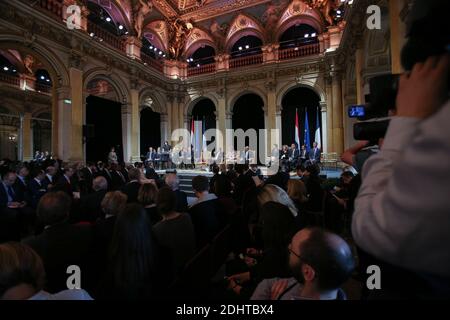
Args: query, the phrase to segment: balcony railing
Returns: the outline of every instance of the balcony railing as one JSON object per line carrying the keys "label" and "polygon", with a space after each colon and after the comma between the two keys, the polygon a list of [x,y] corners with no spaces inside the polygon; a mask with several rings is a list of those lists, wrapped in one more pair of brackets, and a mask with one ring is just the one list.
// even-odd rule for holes
{"label": "balcony railing", "polygon": [[118,50],[124,52],[126,51],[126,47],[124,39],[96,25],[89,21],[88,22],[88,34],[101,42],[104,42]]}
{"label": "balcony railing", "polygon": [[211,73],[215,72],[216,71],[216,67],[215,63],[211,63],[209,64],[201,65],[197,67],[198,66],[192,66],[188,67],[187,73],[188,77],[190,76],[194,76],[202,74]]}
{"label": "balcony railing", "polygon": [[229,61],[229,68],[232,69],[251,65],[262,64],[263,60],[263,55],[261,54],[258,54],[254,55],[236,58],[231,58]]}
{"label": "balcony railing", "polygon": [[318,43],[314,44],[290,48],[279,50],[279,60],[285,60],[292,59],[300,57],[312,55],[321,53],[320,52],[320,45],[321,44]]}
{"label": "balcony railing", "polygon": [[20,85],[20,79],[19,77],[4,73],[0,73],[0,82],[5,83],[10,85],[19,87]]}
{"label": "balcony railing", "polygon": [[58,20],[62,20],[63,1],[61,0],[37,0],[39,1],[33,0],[35,1],[29,1],[33,7],[37,7],[43,11],[50,13],[50,15],[54,18]]}
{"label": "balcony railing", "polygon": [[50,85],[45,84],[37,82],[35,84],[35,91],[40,92],[46,93],[50,93],[52,89],[52,86]]}
{"label": "balcony railing", "polygon": [[160,72],[163,72],[163,65],[161,61],[151,57],[143,52],[141,50],[141,58],[142,62]]}

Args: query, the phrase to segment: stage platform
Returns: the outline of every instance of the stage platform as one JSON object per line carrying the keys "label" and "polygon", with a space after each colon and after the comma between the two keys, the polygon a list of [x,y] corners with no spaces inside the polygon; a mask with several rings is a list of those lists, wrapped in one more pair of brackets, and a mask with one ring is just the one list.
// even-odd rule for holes
{"label": "stage platform", "polygon": [[[206,170],[196,169],[176,169],[176,170],[178,176],[180,181],[180,190],[181,190],[187,193],[188,197],[194,197],[194,192],[193,194],[191,182],[193,177],[199,175],[207,176],[209,178],[213,176],[213,173]],[[328,179],[339,178],[342,172],[342,169],[327,168],[321,170],[320,175],[324,176]],[[175,169],[168,169],[169,170],[154,170],[161,176],[168,172],[175,170]],[[259,167],[264,177],[267,178],[267,174],[268,170],[266,167]],[[290,174],[293,179],[298,178],[295,172],[291,172]]]}

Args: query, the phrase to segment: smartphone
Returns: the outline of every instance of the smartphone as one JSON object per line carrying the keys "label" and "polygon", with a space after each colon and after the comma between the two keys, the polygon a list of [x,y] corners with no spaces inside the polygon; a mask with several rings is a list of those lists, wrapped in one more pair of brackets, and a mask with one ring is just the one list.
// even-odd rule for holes
{"label": "smartphone", "polygon": [[365,106],[363,105],[356,105],[352,106],[349,106],[348,111],[348,116],[351,118],[365,117]]}

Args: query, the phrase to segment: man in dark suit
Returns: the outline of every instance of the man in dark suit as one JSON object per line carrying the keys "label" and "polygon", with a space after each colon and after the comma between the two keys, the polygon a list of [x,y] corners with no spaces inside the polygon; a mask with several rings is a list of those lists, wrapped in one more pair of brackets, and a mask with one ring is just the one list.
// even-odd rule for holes
{"label": "man in dark suit", "polygon": [[309,154],[309,158],[312,164],[316,164],[320,163],[321,157],[321,151],[319,147],[318,149],[318,145],[317,142],[314,142],[313,144],[313,148],[311,149]]}
{"label": "man in dark suit", "polygon": [[40,199],[47,191],[44,186],[43,184],[43,180],[44,180],[46,176],[44,171],[40,169],[36,169],[31,173],[32,178],[29,183],[30,205],[32,208],[36,208],[38,203]]}
{"label": "man in dark suit", "polygon": [[104,177],[107,181],[108,185],[108,191],[111,191],[112,185],[112,177],[111,173],[109,169],[109,165],[105,165],[101,162],[97,165],[99,165],[99,170],[98,175],[100,175]]}
{"label": "man in dark suit", "polygon": [[294,142],[291,146],[291,148],[289,151],[289,171],[291,171],[291,169],[296,167],[297,165],[300,154],[300,153],[295,143]]}
{"label": "man in dark suit", "polygon": [[17,178],[15,183],[13,186],[15,192],[19,201],[24,201],[28,202],[30,201],[29,197],[28,184],[29,169],[25,166],[21,165],[17,170]]}
{"label": "man in dark suit", "polygon": [[130,203],[138,202],[137,200],[140,187],[141,187],[140,180],[141,173],[139,169],[135,168],[133,168],[129,170],[129,177],[130,181],[120,190],[128,196],[128,198],[127,202]]}
{"label": "man in dark suit", "polygon": [[71,199],[65,192],[51,192],[44,195],[39,203],[37,210],[37,215],[39,219],[45,226],[44,232],[38,235],[24,240],[23,242],[35,250],[43,260],[47,278],[46,290],[52,292],[56,292],[67,289],[66,283],[67,279],[67,267],[71,265],[76,265],[80,267],[84,274],[83,278],[89,278],[89,269],[87,266],[87,259],[92,237],[90,227],[71,225],[68,222],[69,213],[71,205]]}
{"label": "man in dark suit", "polygon": [[126,183],[127,182],[121,171],[119,170],[119,166],[116,164],[111,164],[111,171],[110,169],[111,177],[111,181],[112,185],[110,189],[115,191],[116,190],[120,190]]}
{"label": "man in dark suit", "polygon": [[13,186],[17,179],[16,172],[8,171],[3,174],[0,184],[0,242],[7,241],[17,241],[20,237],[20,228],[19,217],[21,213],[19,209],[25,205],[19,202],[16,193],[13,188]]}
{"label": "man in dark suit", "polygon": [[81,171],[82,175],[84,179],[84,183],[85,185],[83,189],[87,192],[85,193],[91,193],[92,191],[92,183],[96,173],[96,167],[94,163],[92,162],[88,162],[86,167],[84,167]]}
{"label": "man in dark suit", "polygon": [[297,164],[300,165],[305,165],[305,164],[308,159],[308,154],[306,150],[306,146],[302,144],[299,156],[300,163]]}
{"label": "man in dark suit", "polygon": [[220,231],[221,226],[221,221],[225,221],[224,217],[220,217],[221,212],[218,206],[217,196],[208,192],[209,186],[209,182],[207,176],[195,176],[192,181],[192,187],[197,198],[197,201],[188,209],[193,223],[197,242],[197,247],[200,248],[212,240],[215,235]]}
{"label": "man in dark suit", "polygon": [[53,189],[53,191],[62,191],[64,192],[71,197],[73,197],[73,192],[76,191],[73,185],[72,177],[74,173],[74,170],[70,167],[65,167],[63,170],[63,174],[58,180],[55,185]]}
{"label": "man in dark suit", "polygon": [[153,166],[153,163],[156,157],[156,151],[151,147],[149,147],[149,151],[147,153],[145,157],[145,164],[151,163]]}
{"label": "man in dark suit", "polygon": [[103,216],[101,205],[102,201],[106,194],[108,189],[107,180],[102,176],[94,178],[92,188],[94,192],[88,195],[81,197],[80,209],[82,216],[81,215],[82,220],[90,221],[92,222],[99,218]]}
{"label": "man in dark suit", "polygon": [[166,185],[174,191],[176,196],[176,206],[175,210],[178,212],[187,212],[188,208],[187,196],[185,192],[179,190],[179,181],[178,176],[174,173],[169,173],[165,175],[165,181]]}
{"label": "man in dark suit", "polygon": [[56,175],[57,171],[55,167],[53,166],[49,166],[47,167],[46,168],[46,176],[42,182],[43,187],[48,191],[52,191],[51,190],[56,183]]}

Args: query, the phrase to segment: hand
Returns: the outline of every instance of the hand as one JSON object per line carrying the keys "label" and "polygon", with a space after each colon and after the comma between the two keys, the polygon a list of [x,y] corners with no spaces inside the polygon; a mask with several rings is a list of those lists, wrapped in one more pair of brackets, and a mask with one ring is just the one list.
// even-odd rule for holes
{"label": "hand", "polygon": [[284,279],[277,281],[272,285],[271,292],[271,300],[277,300],[279,297],[281,293],[283,293],[284,290],[286,290],[288,284],[288,280]]}
{"label": "hand", "polygon": [[356,154],[364,148],[369,144],[369,141],[359,141],[356,145],[344,151],[344,152],[341,156],[341,160],[345,163],[349,165],[353,165],[353,158],[355,154]]}
{"label": "hand", "polygon": [[229,280],[232,280],[237,283],[240,284],[244,283],[250,280],[250,272],[243,272],[245,273],[241,273],[233,275],[229,277]]}
{"label": "hand", "polygon": [[445,55],[429,57],[424,63],[419,63],[415,64],[410,74],[404,74],[400,77],[399,86],[396,102],[398,116],[424,119],[436,112],[439,107],[445,102],[448,97],[448,83],[449,55]]}

